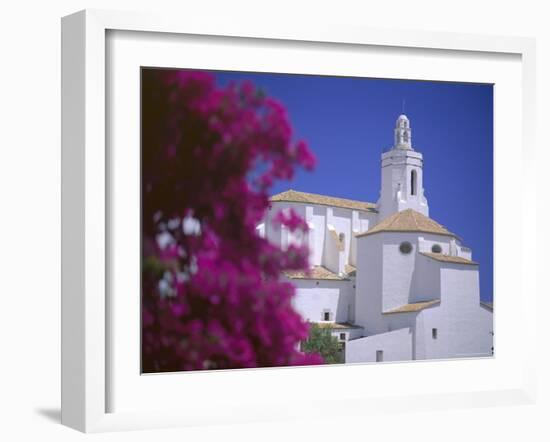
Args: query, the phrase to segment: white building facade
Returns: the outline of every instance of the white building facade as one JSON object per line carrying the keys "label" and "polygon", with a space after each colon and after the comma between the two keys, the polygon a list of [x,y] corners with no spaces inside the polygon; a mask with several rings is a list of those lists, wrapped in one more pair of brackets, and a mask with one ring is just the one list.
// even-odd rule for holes
{"label": "white building facade", "polygon": [[[479,266],[472,258],[472,251],[461,244],[460,238],[429,217],[429,209],[423,186],[423,156],[413,149],[410,123],[406,115],[400,115],[396,123],[393,147],[381,155],[381,181],[380,198],[376,204],[288,190],[271,198],[271,207],[258,230],[261,235],[286,250],[290,244],[307,245],[310,251],[310,272],[287,272],[284,276],[296,286],[295,309],[307,320],[329,329],[341,342],[345,362],[370,362],[491,356],[493,352],[493,307],[480,301],[479,284]],[[308,233],[297,233],[278,226],[271,221],[277,212],[291,209],[302,216],[310,226]]]}

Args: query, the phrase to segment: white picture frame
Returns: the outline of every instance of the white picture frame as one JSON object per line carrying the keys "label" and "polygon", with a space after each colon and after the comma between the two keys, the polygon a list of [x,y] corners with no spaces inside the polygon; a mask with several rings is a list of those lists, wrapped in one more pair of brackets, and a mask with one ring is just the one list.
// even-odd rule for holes
{"label": "white picture frame", "polygon": [[[389,48],[409,48],[472,53],[481,58],[486,54],[507,54],[521,57],[521,145],[515,153],[521,155],[523,168],[520,174],[523,185],[518,190],[521,200],[518,247],[520,255],[521,293],[518,309],[526,312],[528,306],[536,303],[536,286],[534,261],[536,189],[534,175],[526,172],[534,157],[535,65],[535,41],[526,38],[404,31],[397,33],[386,30],[355,28],[321,23],[298,27],[247,22],[211,22],[193,17],[171,17],[134,13],[88,10],[62,18],[62,356],[62,423],[85,432],[192,425],[222,422],[244,422],[295,417],[334,415],[334,410],[326,406],[337,399],[341,413],[363,415],[381,408],[393,412],[413,407],[427,409],[533,403],[535,395],[535,323],[524,315],[517,316],[524,340],[520,372],[507,384],[487,389],[476,387],[463,392],[432,391],[422,394],[369,397],[342,395],[323,400],[316,397],[296,406],[275,404],[258,410],[252,393],[238,403],[239,414],[206,413],[199,407],[195,414],[173,407],[134,411],[109,412],[109,392],[112,387],[108,375],[112,361],[107,330],[113,320],[108,297],[108,244],[111,239],[107,223],[110,202],[106,126],[108,85],[106,80],[107,52],[106,38],[109,32],[150,32],[172,35],[216,36],[223,38],[267,39],[273,42],[327,44]],[[278,376],[288,376],[289,370],[273,369],[267,371],[241,371],[240,376],[254,376],[259,383]],[[219,386],[228,381],[224,373],[209,373]],[[321,367],[333,378],[335,370],[349,367]],[[352,366],[357,376],[366,367]],[[496,244],[496,261],[503,251]],[[389,369],[390,364],[376,368]]]}

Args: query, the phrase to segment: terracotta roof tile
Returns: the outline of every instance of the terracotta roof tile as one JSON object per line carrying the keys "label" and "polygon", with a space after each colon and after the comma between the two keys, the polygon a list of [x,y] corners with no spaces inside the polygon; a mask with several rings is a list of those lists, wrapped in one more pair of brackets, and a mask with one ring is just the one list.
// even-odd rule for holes
{"label": "terracotta roof tile", "polygon": [[431,300],[407,304],[406,304],[396,308],[383,312],[383,314],[408,313],[411,312],[417,312],[435,305],[440,303],[440,299]]}
{"label": "terracotta roof tile", "polygon": [[456,237],[456,235],[447,230],[445,227],[435,221],[420,213],[411,209],[407,209],[393,214],[376,225],[371,229],[363,233],[357,234],[356,237],[361,237],[381,232],[421,232],[452,236]]}
{"label": "terracotta roof tile", "polygon": [[356,267],[349,264],[346,264],[344,269],[346,273],[347,274],[351,276],[355,276],[356,274]]}
{"label": "terracotta roof tile", "polygon": [[271,201],[276,202],[280,201],[283,202],[294,202],[315,204],[358,210],[373,212],[376,212],[376,205],[373,203],[353,200],[336,197],[322,195],[296,191],[292,190],[289,190],[275,195],[270,198]]}
{"label": "terracotta roof tile", "polygon": [[478,265],[478,263],[474,261],[464,258],[456,256],[445,255],[440,253],[434,253],[420,252],[420,254],[432,259],[442,262],[458,264],[474,265]]}
{"label": "terracotta roof tile", "polygon": [[313,268],[307,271],[286,271],[282,273],[286,276],[291,279],[308,279],[331,280],[344,280],[347,278],[344,278],[322,266],[314,266]]}
{"label": "terracotta roof tile", "polygon": [[334,329],[361,329],[364,327],[362,327],[345,322],[346,323],[330,322],[317,322],[315,323],[319,328]]}

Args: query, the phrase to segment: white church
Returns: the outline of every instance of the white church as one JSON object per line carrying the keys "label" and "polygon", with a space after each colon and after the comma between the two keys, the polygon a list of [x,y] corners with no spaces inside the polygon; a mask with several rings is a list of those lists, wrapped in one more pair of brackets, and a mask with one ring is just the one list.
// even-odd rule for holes
{"label": "white church", "polygon": [[[381,189],[377,204],[289,190],[271,197],[271,207],[262,223],[258,227],[259,234],[285,249],[291,244],[306,244],[310,251],[310,269],[306,272],[287,272],[284,276],[296,286],[295,308],[306,320],[328,329],[340,342],[345,362],[371,362],[491,356],[493,352],[493,305],[481,302],[479,290],[479,266],[472,258],[472,250],[461,243],[460,237],[429,217],[429,208],[423,185],[423,155],[412,148],[410,123],[406,115],[399,115],[396,124],[393,147],[381,155]],[[308,222],[309,231],[305,233],[291,232],[272,223],[272,219],[278,211],[292,208]]]}

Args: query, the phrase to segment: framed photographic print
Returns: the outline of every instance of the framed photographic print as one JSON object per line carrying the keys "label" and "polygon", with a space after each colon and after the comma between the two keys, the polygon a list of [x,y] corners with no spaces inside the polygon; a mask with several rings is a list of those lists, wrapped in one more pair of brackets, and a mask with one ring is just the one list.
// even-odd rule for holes
{"label": "framed photographic print", "polygon": [[389,412],[412,407],[460,407],[530,402],[534,386],[531,360],[534,326],[524,312],[535,296],[531,266],[522,265],[531,237],[533,181],[521,168],[530,161],[534,88],[533,43],[530,39],[325,27],[271,29],[248,23],[232,23],[223,28],[203,21],[88,10],[63,19],[63,368],[62,421],[82,431],[241,422],[326,415],[335,403],[342,414],[367,414],[381,407]]}
{"label": "framed photographic print", "polygon": [[[493,356],[492,255],[492,178],[493,84],[484,84],[308,75],[151,68],[141,68],[142,372],[148,373],[285,366],[417,360]],[[479,260],[451,228],[467,229]],[[292,140],[292,127],[309,141]],[[417,145],[426,144],[427,167]],[[430,207],[447,227],[430,218]],[[408,113],[416,124],[405,115],[405,96],[410,98]],[[424,183],[435,182],[437,191],[430,192]],[[390,147],[378,148],[389,139]]]}

